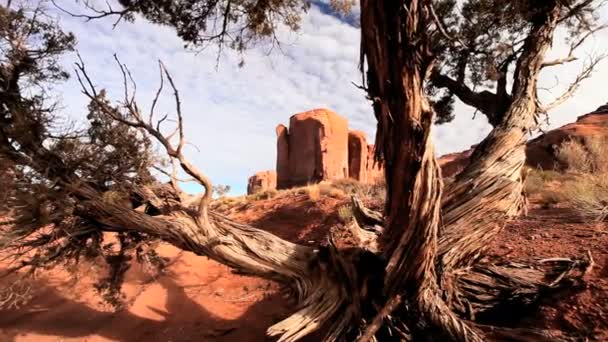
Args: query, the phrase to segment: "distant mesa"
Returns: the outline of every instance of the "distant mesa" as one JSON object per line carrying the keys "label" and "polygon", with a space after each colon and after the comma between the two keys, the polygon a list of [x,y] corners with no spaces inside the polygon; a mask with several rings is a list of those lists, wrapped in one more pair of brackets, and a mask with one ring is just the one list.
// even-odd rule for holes
{"label": "distant mesa", "polygon": [[261,171],[256,173],[248,179],[247,193],[252,194],[272,189],[276,189],[277,185],[277,173],[271,169],[267,171]]}
{"label": "distant mesa", "polygon": [[[593,136],[608,137],[608,103],[592,112],[578,117],[576,121],[547,132],[528,142],[526,150],[527,162],[529,166],[546,170],[561,169],[565,167],[558,162],[556,155],[558,147],[565,141],[571,139],[582,140],[586,137]],[[439,163],[442,169],[442,173],[444,177],[453,177],[464,169],[468,164],[468,160],[473,150],[474,145],[471,149],[462,152],[445,155],[439,158]]]}
{"label": "distant mesa", "polygon": [[[279,124],[276,129],[277,139],[277,152],[276,171],[260,171],[248,179],[248,194],[273,189],[286,189],[323,181],[350,178],[366,183],[374,183],[383,178],[383,170],[374,161],[374,146],[367,143],[367,135],[361,131],[349,131],[347,120],[329,109],[315,109],[290,116],[289,127]],[[561,168],[557,161],[555,154],[559,145],[567,139],[582,139],[587,136],[608,136],[608,104],[600,107],[595,111],[580,117],[575,122],[547,132],[528,142],[527,149],[527,161],[530,166],[545,169]],[[474,146],[470,150],[444,155],[438,159],[444,177],[453,177],[466,167]]]}
{"label": "distant mesa", "polygon": [[276,184],[273,188],[273,182],[264,180],[273,177],[267,172],[257,173],[249,178],[248,185],[248,194],[271,189],[286,189],[324,181],[351,178],[368,183],[375,182],[383,173],[382,169],[373,163],[373,145],[368,145],[365,133],[360,131],[349,131],[347,119],[328,109],[315,109],[290,116],[289,127],[279,124],[276,129],[277,139]]}

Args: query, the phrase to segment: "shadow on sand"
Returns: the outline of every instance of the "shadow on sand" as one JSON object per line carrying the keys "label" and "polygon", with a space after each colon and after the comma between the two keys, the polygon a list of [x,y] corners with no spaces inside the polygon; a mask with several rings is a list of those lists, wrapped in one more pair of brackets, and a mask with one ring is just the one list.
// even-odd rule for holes
{"label": "shadow on sand", "polygon": [[267,341],[265,331],[268,326],[288,315],[289,311],[285,302],[276,294],[254,304],[239,318],[232,320],[219,318],[191,299],[177,283],[165,275],[157,281],[166,291],[166,302],[163,310],[148,306],[148,309],[163,318],[157,320],[138,316],[126,310],[115,313],[100,311],[62,296],[56,289],[47,286],[41,282],[36,283],[36,295],[27,306],[16,310],[0,310],[0,340],[8,342],[15,341],[17,336],[28,333],[86,340],[94,339],[94,335],[107,339],[117,341],[239,341]]}

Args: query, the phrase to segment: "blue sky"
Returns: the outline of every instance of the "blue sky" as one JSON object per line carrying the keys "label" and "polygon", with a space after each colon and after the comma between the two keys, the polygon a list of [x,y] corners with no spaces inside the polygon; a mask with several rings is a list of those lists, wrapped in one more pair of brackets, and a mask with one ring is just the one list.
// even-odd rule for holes
{"label": "blue sky", "polygon": [[[78,40],[77,48],[97,85],[108,90],[110,97],[119,99],[122,94],[121,76],[113,59],[114,52],[130,68],[137,83],[138,102],[145,107],[151,102],[159,82],[157,60],[162,60],[170,71],[181,93],[187,140],[194,146],[187,149],[187,156],[216,183],[231,185],[233,194],[244,194],[248,176],[259,170],[275,169],[276,139],[274,131],[277,124],[284,123],[295,113],[321,107],[329,108],[348,118],[351,129],[366,131],[371,143],[375,129],[375,118],[364,93],[352,84],[362,82],[358,69],[359,30],[351,24],[356,22],[356,14],[343,19],[336,16],[321,2],[317,2],[303,18],[301,30],[296,33],[281,31],[278,38],[283,42],[281,51],[262,46],[246,51],[244,68],[237,67],[241,57],[232,51],[224,50],[216,69],[216,50],[210,49],[195,53],[185,50],[182,43],[170,28],[153,25],[143,20],[136,20],[135,24],[123,23],[112,29],[113,19],[88,22],[55,11],[64,29],[74,32]],[[451,123],[433,128],[433,133],[438,154],[460,151],[478,142],[490,129],[483,115],[473,116],[474,110],[458,102],[456,119]],[[592,78],[582,85],[575,97],[550,113],[550,128],[562,125],[608,101],[605,81],[608,77],[608,62],[601,64]],[[84,120],[87,100],[80,93],[77,81],[73,78],[57,89],[63,104],[63,113],[76,121]],[[552,68],[543,73],[541,80],[556,96],[582,65],[582,61],[563,67]],[[582,58],[608,46],[608,30],[599,33],[584,46],[580,54]],[[161,111],[174,112],[169,92],[160,106]],[[57,1],[72,11],[83,11],[73,0]],[[550,56],[556,56],[566,51],[566,46],[557,41]],[[64,62],[71,72],[76,54],[64,56]],[[196,186],[184,185],[188,191],[198,191]],[[608,21],[608,11],[604,10],[601,17]],[[541,96],[550,97],[549,91],[542,91]]]}

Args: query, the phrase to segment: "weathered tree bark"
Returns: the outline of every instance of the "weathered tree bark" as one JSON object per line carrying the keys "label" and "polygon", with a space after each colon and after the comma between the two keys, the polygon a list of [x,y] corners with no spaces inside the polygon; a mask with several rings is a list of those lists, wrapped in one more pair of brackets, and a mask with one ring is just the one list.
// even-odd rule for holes
{"label": "weathered tree bark", "polygon": [[534,123],[534,118],[537,112],[536,95],[537,80],[546,52],[550,47],[562,6],[559,1],[550,1],[543,4],[547,8],[540,11],[533,23],[533,27],[524,45],[522,55],[517,64],[512,94],[513,100],[502,121],[476,148],[468,165],[447,190],[442,202],[442,227],[439,242],[439,262],[442,268],[447,269],[469,265],[477,259],[488,244],[505,225],[508,220],[518,215],[524,207],[523,188],[523,168],[525,164],[525,149],[526,137]]}
{"label": "weathered tree bark", "polygon": [[453,340],[482,341],[481,337],[468,325],[459,319],[442,300],[437,283],[435,263],[442,183],[430,136],[433,114],[423,92],[423,83],[432,69],[433,57],[430,51],[428,33],[431,25],[429,13],[430,1],[378,1],[362,0],[361,5],[362,48],[361,67],[367,62],[367,81],[369,97],[374,100],[373,105],[378,124],[376,143],[377,158],[385,162],[385,172],[387,188],[386,219],[380,246],[381,252],[388,261],[386,269],[385,294],[389,299],[398,296],[415,308],[408,313],[412,327],[419,321],[425,322]]}
{"label": "weathered tree bark", "polygon": [[[388,195],[382,229],[358,233],[363,245],[348,251],[339,251],[332,246],[313,248],[290,243],[262,230],[238,223],[208,210],[212,186],[206,176],[181,154],[184,141],[179,96],[167,71],[161,66],[174,90],[177,110],[179,142],[176,146],[148,121],[143,119],[132,99],[124,99],[128,115],[118,115],[108,104],[97,103],[107,115],[124,124],[141,129],[159,142],[172,160],[178,161],[183,170],[203,185],[206,191],[195,207],[175,202],[162,215],[154,216],[105,201],[97,189],[81,183],[77,176],[63,173],[62,161],[45,149],[42,139],[16,140],[23,148],[19,154],[9,149],[0,151],[16,162],[46,174],[81,200],[80,213],[97,221],[102,231],[143,233],[227,265],[243,273],[275,280],[293,289],[299,306],[294,314],[268,329],[269,336],[279,336],[279,341],[294,341],[324,326],[327,330],[326,341],[355,339],[372,322],[362,339],[389,335],[404,340],[432,337],[457,341],[484,341],[483,329],[462,318],[473,319],[476,312],[489,310],[501,304],[507,295],[525,302],[537,296],[540,290],[558,284],[569,272],[556,273],[550,266],[548,271],[510,265],[474,264],[490,241],[521,208],[525,136],[534,119],[536,79],[558,19],[561,1],[548,1],[536,17],[516,71],[512,103],[502,121],[476,150],[471,163],[442,197],[442,183],[430,135],[434,115],[422,88],[432,71],[433,63],[428,34],[432,25],[431,0],[376,1],[361,0],[361,68],[367,67],[367,87],[378,123],[376,157],[384,162]],[[356,217],[361,226],[378,224],[384,216],[364,210],[355,200]],[[80,63],[81,85],[92,101],[99,101],[93,84]],[[161,203],[154,193],[143,189],[144,197],[148,203]],[[557,275],[548,285],[543,276],[547,274]],[[3,122],[0,132],[4,135],[12,134]]]}

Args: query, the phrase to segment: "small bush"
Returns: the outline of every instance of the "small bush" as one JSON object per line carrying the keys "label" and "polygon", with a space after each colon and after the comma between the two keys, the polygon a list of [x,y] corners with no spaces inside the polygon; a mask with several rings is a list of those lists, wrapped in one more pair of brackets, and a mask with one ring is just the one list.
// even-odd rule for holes
{"label": "small bush", "polygon": [[599,172],[604,173],[608,172],[608,138],[592,137],[587,137],[582,141],[573,139],[563,142],[558,149],[557,154],[557,159],[566,165],[568,171],[578,173],[595,173]]}
{"label": "small bush", "polygon": [[545,189],[545,190],[540,193],[539,202],[541,206],[541,208],[546,209],[548,209],[554,207],[560,203],[563,202],[564,198],[560,191],[550,190]]}
{"label": "small bush", "polygon": [[527,194],[532,195],[542,194],[542,193],[547,191],[547,184],[556,181],[560,181],[563,177],[559,172],[552,170],[545,170],[534,168],[530,168],[526,170],[527,174],[525,181],[525,190]]}
{"label": "small bush", "polygon": [[249,200],[257,201],[261,200],[265,200],[273,198],[279,193],[278,190],[274,189],[269,189],[269,190],[257,192],[251,195],[248,195],[247,198]]}
{"label": "small bush", "polygon": [[608,219],[608,173],[603,173],[599,174],[582,174],[578,176],[573,180],[565,182],[562,187],[562,193],[569,203],[584,217],[602,221]]}
{"label": "small bush", "polygon": [[346,193],[341,189],[334,186],[333,184],[329,183],[321,183],[317,185],[319,186],[318,187],[321,195],[331,197],[337,199],[341,199],[345,197],[346,197]]}
{"label": "small bush", "polygon": [[321,197],[321,193],[318,185],[314,184],[315,185],[309,185],[304,188],[309,200],[314,202],[318,201]]}
{"label": "small bush", "polygon": [[338,209],[338,216],[341,222],[345,224],[349,223],[353,218],[353,214],[352,207],[349,205],[344,205]]}
{"label": "small bush", "polygon": [[576,174],[574,179],[564,182],[561,188],[561,192],[563,196],[582,216],[605,221],[608,217],[608,138],[592,137],[587,137],[583,141],[575,140],[565,141],[558,150],[558,158],[567,165],[568,170]]}
{"label": "small bush", "polygon": [[373,207],[382,207],[386,197],[386,189],[384,180],[382,179],[372,184],[363,183],[350,178],[348,179],[342,179],[333,182],[333,186],[342,190],[345,194],[350,196],[355,195],[365,203]]}

